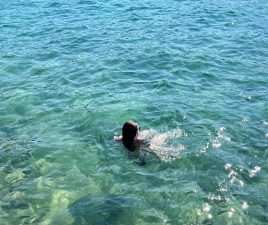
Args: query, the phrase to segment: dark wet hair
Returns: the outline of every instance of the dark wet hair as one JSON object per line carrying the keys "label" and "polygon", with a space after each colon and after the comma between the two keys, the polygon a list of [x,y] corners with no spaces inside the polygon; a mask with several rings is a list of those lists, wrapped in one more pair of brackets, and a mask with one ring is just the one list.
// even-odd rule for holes
{"label": "dark wet hair", "polygon": [[136,137],[138,133],[139,129],[138,124],[132,121],[129,121],[125,123],[122,128],[122,140],[125,147],[132,151],[134,151],[137,145],[136,141]]}

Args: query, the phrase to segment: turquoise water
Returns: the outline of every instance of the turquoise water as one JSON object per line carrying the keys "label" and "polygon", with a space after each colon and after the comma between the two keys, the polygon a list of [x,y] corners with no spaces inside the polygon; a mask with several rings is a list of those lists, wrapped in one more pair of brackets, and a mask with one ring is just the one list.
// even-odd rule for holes
{"label": "turquoise water", "polygon": [[[63,1],[41,0],[18,1],[0,1],[0,94],[0,224],[117,224],[145,225],[150,224],[268,224],[268,218],[268,62],[268,4],[267,0],[237,1],[143,0],[131,1],[108,0],[104,1],[76,0]],[[141,166],[130,160],[122,145],[113,142],[114,133],[119,133],[123,123],[130,119],[137,121],[143,130],[151,129],[160,134],[177,130],[181,134],[176,138],[169,138],[166,146],[183,147],[181,153],[170,160],[160,160],[152,155],[147,156],[146,165]]]}

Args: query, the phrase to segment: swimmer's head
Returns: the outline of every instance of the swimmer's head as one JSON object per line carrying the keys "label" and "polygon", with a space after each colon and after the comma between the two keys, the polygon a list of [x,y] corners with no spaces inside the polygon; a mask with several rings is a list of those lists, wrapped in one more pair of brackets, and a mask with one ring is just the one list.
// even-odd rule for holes
{"label": "swimmer's head", "polygon": [[136,123],[132,121],[129,121],[125,123],[122,128],[122,136],[124,140],[124,138],[129,139],[133,139],[133,140],[138,136],[139,128],[137,124],[138,123]]}
{"label": "swimmer's head", "polygon": [[138,136],[139,132],[139,128],[138,124],[132,121],[129,121],[125,123],[122,128],[122,139],[124,144],[128,149],[133,150],[133,146],[135,145],[135,142]]}

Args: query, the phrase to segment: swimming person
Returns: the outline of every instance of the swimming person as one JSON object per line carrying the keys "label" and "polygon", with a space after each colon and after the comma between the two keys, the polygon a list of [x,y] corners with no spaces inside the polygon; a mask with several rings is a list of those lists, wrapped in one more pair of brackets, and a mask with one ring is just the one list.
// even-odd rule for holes
{"label": "swimming person", "polygon": [[122,136],[115,136],[114,139],[116,141],[121,141],[128,150],[133,151],[137,150],[139,147],[144,146],[149,146],[149,143],[146,143],[145,140],[141,139],[139,136],[140,129],[137,123],[136,123],[132,121],[128,121],[127,123],[126,121],[122,128]]}
{"label": "swimming person", "polygon": [[[145,157],[148,155],[149,149],[144,150],[144,147],[149,147],[150,144],[143,139],[139,138],[140,130],[138,124],[132,121],[127,121],[129,122],[125,122],[122,128],[122,136],[115,136],[114,139],[116,141],[121,141],[125,147],[129,150],[128,153],[128,157],[131,159],[138,159],[134,161],[134,162],[140,165],[144,165],[146,164]],[[151,153],[155,155],[153,152],[149,152]],[[141,150],[142,147],[142,152]]]}
{"label": "swimming person", "polygon": [[184,148],[184,146],[180,145],[176,147],[169,147],[165,146],[167,140],[171,138],[177,138],[181,136],[181,132],[179,128],[172,131],[169,131],[165,133],[158,133],[152,129],[143,131],[141,132],[140,128],[139,128],[138,124],[132,121],[127,121],[129,122],[125,122],[122,128],[122,136],[115,136],[113,140],[122,142],[124,146],[128,149],[129,157],[138,156],[139,160],[141,159],[145,162],[145,157],[149,154],[153,154],[159,159],[166,161],[171,161],[179,156],[181,152]]}

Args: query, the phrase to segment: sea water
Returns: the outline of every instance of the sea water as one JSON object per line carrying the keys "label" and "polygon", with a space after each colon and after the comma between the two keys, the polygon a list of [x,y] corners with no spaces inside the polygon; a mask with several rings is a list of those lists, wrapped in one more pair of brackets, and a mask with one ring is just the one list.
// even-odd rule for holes
{"label": "sea water", "polygon": [[[268,4],[266,0],[253,1],[193,0],[84,0],[54,1],[50,0],[8,1],[1,0],[0,5],[0,209],[0,224],[56,224],[131,224],[135,225],[158,224],[254,224],[259,225],[268,223],[268,72]],[[180,149],[170,157],[168,150],[161,159],[152,155],[146,156],[145,165],[141,166],[128,157],[123,145],[113,142],[113,135],[120,134],[123,123],[131,119],[138,122],[142,130],[154,130],[154,142],[166,148]]]}

